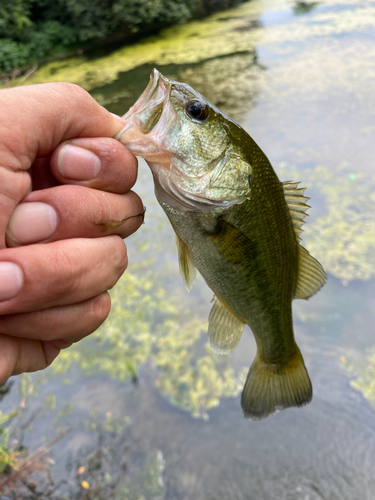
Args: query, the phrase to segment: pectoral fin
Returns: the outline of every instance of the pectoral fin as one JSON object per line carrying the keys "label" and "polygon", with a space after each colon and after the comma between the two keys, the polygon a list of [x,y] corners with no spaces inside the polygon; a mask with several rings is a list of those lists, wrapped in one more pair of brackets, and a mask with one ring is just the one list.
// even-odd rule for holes
{"label": "pectoral fin", "polygon": [[190,291],[195,281],[197,273],[197,270],[192,261],[189,250],[186,244],[177,236],[176,238],[178,253],[180,272],[187,290]]}
{"label": "pectoral fin", "polygon": [[218,220],[217,227],[215,232],[207,232],[207,235],[213,244],[223,257],[228,260],[233,264],[239,264],[243,265],[246,260],[255,258],[256,254],[256,250],[254,245],[252,242],[241,230],[222,218]]}
{"label": "pectoral fin", "polygon": [[244,323],[235,316],[214,297],[214,303],[209,316],[208,334],[211,347],[218,354],[228,354],[236,347],[241,337],[244,327]]}

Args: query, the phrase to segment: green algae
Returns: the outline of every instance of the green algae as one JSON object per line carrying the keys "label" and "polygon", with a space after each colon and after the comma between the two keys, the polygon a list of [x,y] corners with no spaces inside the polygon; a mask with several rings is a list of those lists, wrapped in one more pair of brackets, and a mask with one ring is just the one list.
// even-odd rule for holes
{"label": "green algae", "polygon": [[[321,165],[303,170],[303,176],[308,182],[302,182],[300,186],[313,185],[313,193],[308,189],[306,193],[312,197],[310,204],[314,208],[314,195],[323,198],[323,207],[319,214],[308,219],[302,234],[303,243],[312,255],[320,261],[328,273],[343,281],[359,280],[367,280],[375,276],[375,176],[367,176],[361,173],[355,174],[349,171],[347,165],[339,165],[334,169]],[[287,166],[282,174],[296,180],[302,172]]]}
{"label": "green algae", "polygon": [[358,356],[342,356],[340,360],[342,366],[347,372],[352,379],[350,382],[351,387],[362,394],[364,398],[368,400],[371,405],[375,408],[375,346],[374,346],[366,350],[366,352]]}
{"label": "green algae", "polygon": [[[221,56],[249,50],[255,43],[257,30],[250,30],[246,33],[236,30],[261,12],[261,4],[250,2],[225,12],[225,22],[223,22],[223,13],[218,13],[206,19],[195,21],[163,30],[156,36],[149,37],[133,45],[125,46],[109,55],[90,60],[82,56],[49,63],[42,67],[26,80],[23,84],[29,84],[62,81],[70,82],[80,85],[88,90],[110,83],[115,80],[121,72],[125,72],[145,64],[165,65],[172,64],[191,64]],[[16,78],[11,84],[16,85],[22,80]]]}
{"label": "green algae", "polygon": [[153,375],[156,387],[177,406],[189,412],[196,417],[207,418],[207,411],[218,405],[222,397],[237,396],[242,385],[240,380],[229,363],[228,358],[215,355],[207,344],[207,321],[188,311],[181,311],[177,301],[168,296],[165,286],[161,285],[155,273],[150,267],[150,260],[145,259],[138,263],[133,263],[133,270],[125,273],[111,293],[112,303],[112,311],[105,324],[87,339],[63,351],[52,365],[52,371],[55,375],[65,374],[74,363],[78,365],[86,376],[100,373],[117,380],[125,381],[136,378],[136,373],[143,367],[151,363],[154,368]]}

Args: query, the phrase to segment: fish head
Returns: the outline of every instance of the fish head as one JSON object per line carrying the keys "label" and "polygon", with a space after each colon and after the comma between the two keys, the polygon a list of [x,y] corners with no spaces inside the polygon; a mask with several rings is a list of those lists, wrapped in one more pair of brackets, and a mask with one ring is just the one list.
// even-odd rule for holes
{"label": "fish head", "polygon": [[154,69],[147,87],[140,97],[124,116],[126,124],[116,136],[133,154],[143,157],[151,167],[159,196],[166,196],[188,209],[208,210],[225,208],[237,203],[241,203],[250,196],[252,169],[248,159],[248,145],[245,139],[249,137],[243,129],[187,84],[172,81],[160,74],[158,70]]}

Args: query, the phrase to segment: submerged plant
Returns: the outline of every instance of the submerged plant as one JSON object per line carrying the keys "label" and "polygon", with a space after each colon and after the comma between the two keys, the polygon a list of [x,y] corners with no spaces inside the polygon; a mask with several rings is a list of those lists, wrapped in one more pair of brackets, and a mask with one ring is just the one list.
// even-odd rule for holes
{"label": "submerged plant", "polygon": [[362,393],[362,394],[369,402],[375,408],[375,345],[367,350],[365,354],[357,358],[343,356],[341,359],[342,366],[346,369],[351,377],[353,377],[350,383],[352,388]]}
{"label": "submerged plant", "polygon": [[[179,301],[172,297],[168,284],[162,285],[153,268],[153,260],[145,259],[133,264],[132,269],[126,272],[111,292],[112,310],[108,320],[91,337],[63,351],[53,364],[51,369],[54,374],[65,374],[73,364],[78,364],[86,376],[101,373],[118,380],[137,382],[139,369],[147,364],[151,369],[156,386],[161,393],[169,397],[172,403],[190,412],[193,416],[207,418],[207,411],[219,404],[221,397],[238,395],[240,382],[229,362],[228,358],[218,356],[212,352],[203,336],[207,330],[207,321],[193,314],[189,310],[181,311]],[[168,271],[164,267],[161,274],[167,276]]]}
{"label": "submerged plant", "polygon": [[[304,170],[304,178],[308,179],[308,184],[315,187],[312,193],[310,189],[306,192],[314,199],[318,196],[324,198],[324,210],[314,216],[304,230],[303,238],[310,252],[318,258],[327,272],[343,281],[359,280],[367,280],[375,276],[375,176],[365,178],[365,174],[356,174],[349,171],[347,165],[338,165],[335,169],[331,169],[324,165],[318,165]],[[294,167],[286,165],[283,170],[286,176],[297,180],[302,173]]]}
{"label": "submerged plant", "polygon": [[18,500],[31,500],[37,498],[38,482],[47,493],[51,484],[49,457],[48,452],[52,445],[66,435],[66,431],[53,440],[42,445],[32,453],[24,445],[24,438],[32,423],[38,416],[40,411],[36,411],[30,414],[27,407],[28,397],[35,393],[35,386],[30,375],[26,374],[20,377],[19,390],[19,402],[17,406],[5,413],[0,411],[0,495],[5,495],[4,498]]}

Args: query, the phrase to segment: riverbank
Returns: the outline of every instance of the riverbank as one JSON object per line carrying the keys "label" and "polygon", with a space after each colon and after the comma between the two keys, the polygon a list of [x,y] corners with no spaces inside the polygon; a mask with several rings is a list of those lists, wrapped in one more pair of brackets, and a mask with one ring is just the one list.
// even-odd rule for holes
{"label": "riverbank", "polygon": [[46,0],[43,6],[35,0],[20,0],[15,7],[10,5],[0,10],[1,21],[0,52],[0,84],[4,84],[16,78],[23,79],[40,67],[48,63],[82,55],[90,58],[108,54],[112,51],[158,33],[167,27],[182,24],[193,19],[202,19],[218,11],[223,11],[249,0],[171,0],[155,3],[149,0],[141,2],[128,2],[123,6],[121,0],[106,0],[87,12],[83,0],[66,1],[66,10],[63,14],[55,9],[52,2]]}

